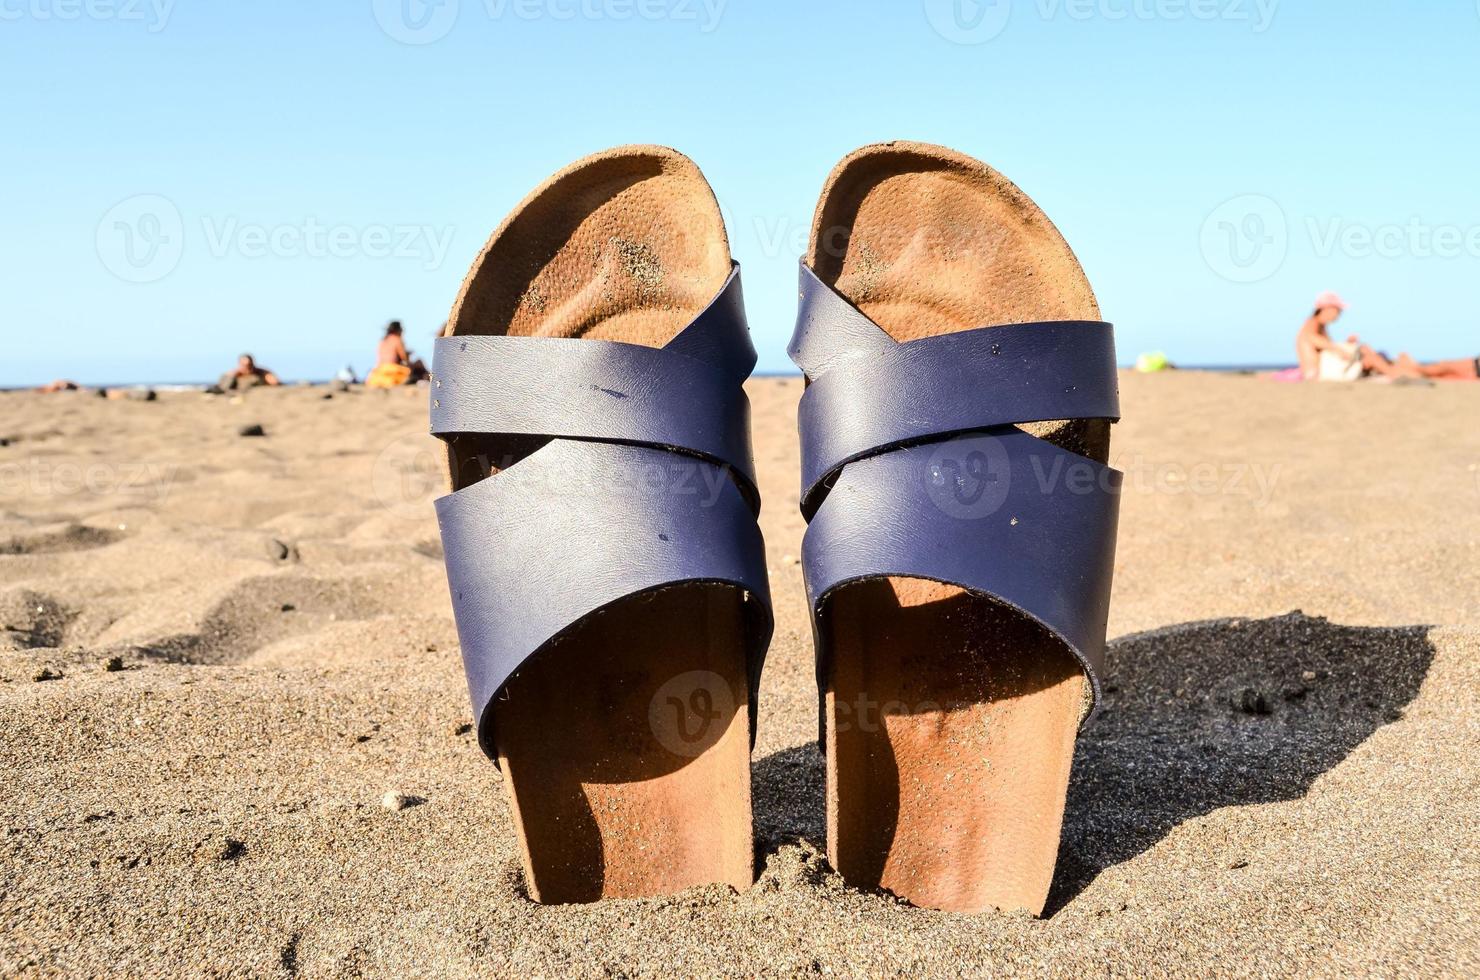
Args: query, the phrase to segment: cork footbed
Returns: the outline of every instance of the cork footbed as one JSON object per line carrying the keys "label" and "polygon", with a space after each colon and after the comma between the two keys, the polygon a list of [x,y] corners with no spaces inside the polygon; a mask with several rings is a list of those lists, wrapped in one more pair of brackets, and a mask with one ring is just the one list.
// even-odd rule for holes
{"label": "cork footbed", "polygon": [[[753,881],[747,688],[740,597],[732,588],[698,585],[669,589],[625,600],[585,620],[525,664],[506,687],[494,710],[494,732],[532,898],[549,904],[663,894],[711,881],[747,888]],[[726,282],[731,265],[724,225],[712,191],[696,166],[683,155],[661,147],[623,147],[589,157],[558,173],[527,198],[492,236],[462,287],[446,333],[594,338],[662,347],[704,309]],[[449,443],[449,470],[454,490],[496,474],[537,451],[547,440],[466,436]]]}
{"label": "cork footbed", "polygon": [[[896,577],[846,586],[823,609],[820,635],[830,648],[830,676],[825,678],[828,849],[835,868],[854,885],[887,889],[917,905],[954,911],[1025,908],[1041,914],[1053,874],[1076,733],[1084,702],[1085,680],[1069,652],[1042,627],[997,604],[932,581]],[[1073,253],[1043,213],[1009,181],[978,161],[938,146],[895,143],[864,148],[842,161],[827,181],[815,219],[808,263],[818,275],[900,341],[996,324],[1101,318],[1091,287]],[[1097,420],[1037,424],[1023,428],[1063,447],[1103,461],[1108,457],[1109,423]]]}

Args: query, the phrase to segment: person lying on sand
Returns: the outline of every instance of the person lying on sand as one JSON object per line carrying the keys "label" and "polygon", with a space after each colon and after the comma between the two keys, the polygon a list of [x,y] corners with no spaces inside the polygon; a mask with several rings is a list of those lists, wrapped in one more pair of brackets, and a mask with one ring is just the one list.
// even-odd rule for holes
{"label": "person lying on sand", "polygon": [[277,386],[282,383],[273,372],[256,364],[251,354],[241,354],[236,367],[222,376],[217,385],[224,390],[235,390],[261,386]]}
{"label": "person lying on sand", "polygon": [[368,387],[393,387],[406,384],[414,384],[429,376],[422,360],[414,359],[404,343],[402,326],[399,321],[392,321],[387,327],[377,352],[377,364],[365,381]]}
{"label": "person lying on sand", "polygon": [[71,380],[59,379],[37,389],[41,393],[53,393],[65,391],[75,391],[80,390],[80,386]]}
{"label": "person lying on sand", "polygon": [[1391,378],[1414,378],[1435,380],[1468,381],[1480,380],[1480,357],[1465,359],[1421,363],[1406,353],[1400,354],[1396,361],[1390,359],[1384,354],[1364,345],[1359,348],[1364,370],[1369,373]]}
{"label": "person lying on sand", "polygon": [[1301,327],[1296,340],[1297,355],[1302,380],[1314,381],[1320,379],[1320,364],[1322,351],[1344,357],[1348,356],[1350,346],[1360,344],[1360,339],[1354,335],[1348,338],[1346,345],[1340,344],[1331,337],[1328,331],[1341,317],[1347,308],[1345,301],[1335,292],[1326,292],[1317,299],[1314,313]]}

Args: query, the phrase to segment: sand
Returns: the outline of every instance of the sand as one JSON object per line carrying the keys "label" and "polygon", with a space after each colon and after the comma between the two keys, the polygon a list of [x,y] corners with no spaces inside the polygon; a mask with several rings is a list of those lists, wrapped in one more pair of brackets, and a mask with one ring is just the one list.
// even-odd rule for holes
{"label": "sand", "polygon": [[237,399],[165,392],[156,402],[107,401],[84,394],[0,394],[0,879],[0,974],[511,975],[1030,973],[1476,975],[1480,952],[1480,386],[1286,386],[1244,376],[1126,376],[1112,461],[1127,471],[1104,716],[1080,739],[1056,881],[1045,917],[939,914],[847,888],[826,866],[810,640],[801,582],[794,412],[800,381],[760,379],[750,383],[778,625],[763,686],[754,770],[759,882],[743,895],[716,886],[664,899],[543,908],[526,899],[502,788],[475,746],[430,504],[439,483],[422,392],[255,391]]}

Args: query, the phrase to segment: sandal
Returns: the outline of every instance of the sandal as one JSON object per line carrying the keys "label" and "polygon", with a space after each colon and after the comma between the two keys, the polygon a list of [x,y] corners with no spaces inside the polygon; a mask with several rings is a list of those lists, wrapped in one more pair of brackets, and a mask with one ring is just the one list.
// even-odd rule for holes
{"label": "sandal", "polygon": [[1042,914],[1056,858],[1077,729],[1097,701],[1113,568],[1120,474],[1107,467],[1110,422],[1119,417],[1114,341],[1078,261],[1053,225],[1023,193],[988,166],[953,151],[923,144],[895,143],[862,148],[837,165],[822,194],[801,274],[800,316],[790,353],[810,381],[799,410],[803,457],[804,569],[814,622],[822,735],[827,755],[827,842],[832,865],[853,885],[886,889],[920,906],[964,912],[1023,909]]}
{"label": "sandal", "polygon": [[618,148],[583,159],[550,178],[506,219],[475,262],[435,351],[431,431],[445,441],[452,493],[436,502],[450,588],[481,747],[503,771],[531,898],[547,904],[663,894],[714,881],[745,889],[754,881],[749,754],[754,734],[756,691],[772,620],[743,383],[757,362],[745,322],[740,284],[714,194],[694,163],[675,151],[651,146]]}

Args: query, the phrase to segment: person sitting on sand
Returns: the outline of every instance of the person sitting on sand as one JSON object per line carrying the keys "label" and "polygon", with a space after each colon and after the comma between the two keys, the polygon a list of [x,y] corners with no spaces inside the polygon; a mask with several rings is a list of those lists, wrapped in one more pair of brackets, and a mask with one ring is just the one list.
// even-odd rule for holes
{"label": "person sitting on sand", "polygon": [[378,347],[376,366],[367,377],[366,385],[370,387],[391,387],[416,383],[428,377],[428,372],[421,360],[414,359],[404,343],[402,324],[398,321],[391,321]]}
{"label": "person sitting on sand", "polygon": [[1466,359],[1421,363],[1406,353],[1400,354],[1396,361],[1390,359],[1384,354],[1364,345],[1359,348],[1365,372],[1391,378],[1398,378],[1461,381],[1480,381],[1480,357]]}
{"label": "person sitting on sand", "polygon": [[1335,292],[1326,292],[1317,299],[1314,313],[1302,326],[1297,336],[1296,344],[1298,360],[1302,380],[1312,381],[1321,378],[1321,357],[1323,352],[1329,352],[1338,357],[1345,358],[1351,356],[1354,346],[1360,343],[1359,338],[1354,335],[1344,345],[1334,340],[1328,331],[1341,317],[1348,307],[1345,301]]}
{"label": "person sitting on sand", "polygon": [[218,387],[224,390],[235,390],[261,386],[277,386],[282,383],[273,372],[256,364],[252,355],[245,353],[240,356],[236,367],[222,376],[218,383]]}

